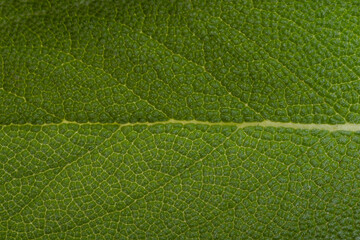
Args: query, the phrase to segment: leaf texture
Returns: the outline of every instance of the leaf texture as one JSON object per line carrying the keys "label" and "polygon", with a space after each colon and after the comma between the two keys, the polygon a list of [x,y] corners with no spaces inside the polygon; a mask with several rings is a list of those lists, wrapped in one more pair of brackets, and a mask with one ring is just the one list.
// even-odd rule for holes
{"label": "leaf texture", "polygon": [[142,1],[6,1],[0,2],[0,239],[357,239],[360,235],[360,101],[359,4],[355,1],[205,1],[201,0],[183,1],[146,0]]}

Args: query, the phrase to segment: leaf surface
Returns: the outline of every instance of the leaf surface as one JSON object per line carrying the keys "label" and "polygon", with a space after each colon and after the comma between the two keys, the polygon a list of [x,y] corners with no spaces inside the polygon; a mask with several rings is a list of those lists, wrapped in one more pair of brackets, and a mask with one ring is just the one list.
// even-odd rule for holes
{"label": "leaf surface", "polygon": [[359,23],[358,4],[353,1],[175,1],[5,1],[0,4],[0,239],[354,239],[360,235],[360,112]]}

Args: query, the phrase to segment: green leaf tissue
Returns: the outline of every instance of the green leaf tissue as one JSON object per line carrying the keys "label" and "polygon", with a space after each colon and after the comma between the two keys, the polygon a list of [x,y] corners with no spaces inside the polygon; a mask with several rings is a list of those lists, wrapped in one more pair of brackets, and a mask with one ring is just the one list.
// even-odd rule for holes
{"label": "green leaf tissue", "polygon": [[360,239],[360,2],[353,0],[303,0],[103,0],[1,0],[0,5],[0,239],[231,239]]}

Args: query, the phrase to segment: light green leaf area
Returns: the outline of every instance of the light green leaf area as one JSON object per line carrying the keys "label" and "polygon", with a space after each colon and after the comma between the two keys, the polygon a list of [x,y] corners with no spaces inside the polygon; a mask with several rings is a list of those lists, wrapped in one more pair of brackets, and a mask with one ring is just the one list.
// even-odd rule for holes
{"label": "light green leaf area", "polygon": [[122,127],[117,125],[62,124],[45,127],[33,126],[20,127],[16,126],[2,127],[0,134],[2,139],[0,159],[2,163],[0,196],[1,208],[1,235],[8,238],[31,239],[35,238],[52,239],[102,238],[107,239],[133,238],[192,239],[291,238],[333,238],[350,239],[359,235],[360,198],[360,134],[311,130],[296,130],[289,128],[270,128],[255,127],[243,128],[201,125],[161,124],[150,126],[139,125]]}
{"label": "light green leaf area", "polygon": [[359,239],[360,231],[360,6],[356,1],[241,1],[191,0],[95,1],[88,0],[62,1],[5,1],[0,2],[0,239]]}

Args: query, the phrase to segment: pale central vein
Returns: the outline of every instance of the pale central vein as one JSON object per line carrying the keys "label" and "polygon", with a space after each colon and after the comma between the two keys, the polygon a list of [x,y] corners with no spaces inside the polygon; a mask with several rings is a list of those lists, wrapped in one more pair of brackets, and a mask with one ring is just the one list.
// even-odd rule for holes
{"label": "pale central vein", "polygon": [[213,122],[194,120],[177,120],[171,119],[166,121],[148,122],[124,123],[107,123],[93,122],[81,123],[64,120],[58,123],[33,124],[29,123],[21,124],[17,124],[3,125],[3,127],[12,126],[37,126],[41,127],[50,126],[54,126],[67,124],[82,125],[112,125],[121,127],[142,126],[140,125],[149,126],[157,125],[176,124],[186,125],[193,124],[199,125],[218,126],[231,126],[239,128],[253,127],[257,126],[262,127],[272,127],[279,128],[281,127],[286,128],[314,130],[340,131],[351,131],[353,132],[360,131],[360,124],[349,123],[341,124],[318,124],[312,123],[308,124],[304,123],[297,123],[275,122],[267,120],[260,122],[245,122],[241,123],[231,122]]}

